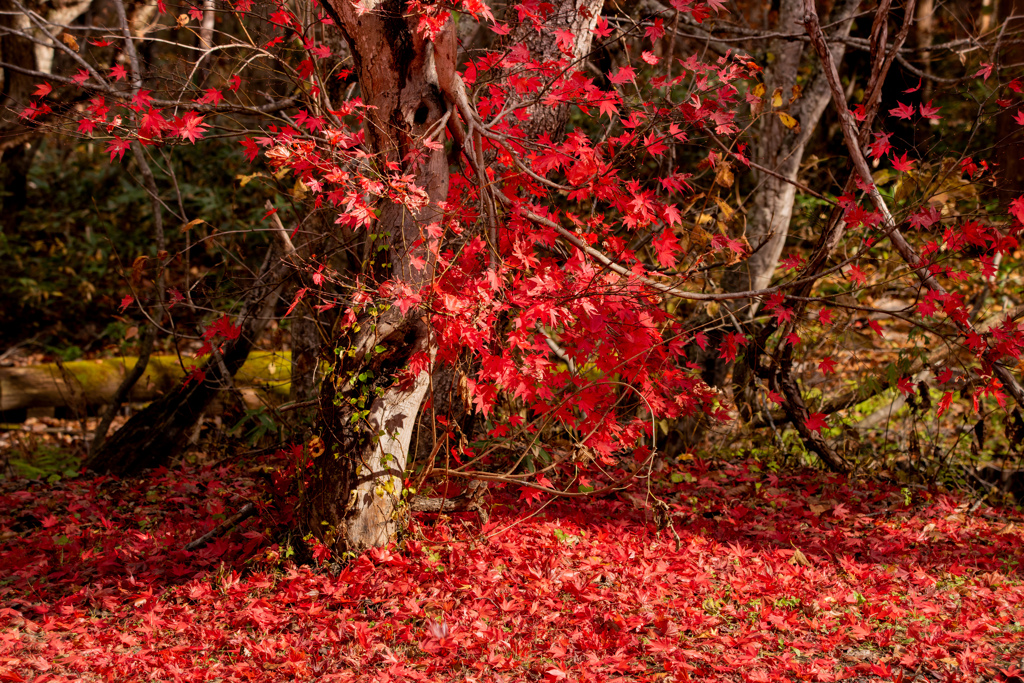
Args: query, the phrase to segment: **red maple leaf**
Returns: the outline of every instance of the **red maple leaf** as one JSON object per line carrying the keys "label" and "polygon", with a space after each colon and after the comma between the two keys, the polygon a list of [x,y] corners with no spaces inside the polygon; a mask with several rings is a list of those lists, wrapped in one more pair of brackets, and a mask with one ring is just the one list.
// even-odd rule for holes
{"label": "red maple leaf", "polygon": [[199,140],[207,130],[207,125],[203,121],[204,117],[199,115],[194,112],[186,112],[183,116],[175,119],[174,123],[174,127],[181,138],[189,140],[193,145],[198,138]]}
{"label": "red maple leaf", "polygon": [[244,149],[243,154],[250,162],[254,162],[259,153],[259,146],[251,139],[247,137],[240,142]]}
{"label": "red maple leaf", "polygon": [[193,381],[200,385],[206,378],[205,371],[199,366],[194,366],[184,379],[182,386],[183,389],[187,387]]}
{"label": "red maple leaf", "polygon": [[916,161],[907,159],[907,154],[906,152],[901,156],[893,155],[892,164],[894,169],[900,172],[906,172],[911,171]]}
{"label": "red maple leaf", "polygon": [[199,103],[207,103],[216,105],[223,101],[224,99],[223,95],[220,90],[214,88],[205,89],[203,96],[196,101]]}
{"label": "red maple leaf", "polygon": [[[601,16],[598,20],[591,32],[597,37],[603,39],[611,35],[613,31],[605,17]],[[504,34],[497,30],[497,23],[491,28],[500,35],[506,35],[510,30],[506,27],[504,27]]]}
{"label": "red maple leaf", "polygon": [[204,331],[203,338],[209,341],[218,336],[226,340],[233,340],[239,337],[241,330],[240,326],[231,323],[229,316],[225,315],[213,323]]}
{"label": "red maple leaf", "polygon": [[805,260],[800,254],[789,254],[780,262],[780,267],[785,270],[788,269],[798,269],[802,267]]}
{"label": "red maple leaf", "polygon": [[619,68],[617,72],[613,75],[608,75],[608,80],[615,85],[631,82],[635,77],[635,70],[631,67],[625,66]]}
{"label": "red maple leaf", "polygon": [[520,488],[520,493],[519,500],[525,501],[527,505],[529,505],[536,501],[544,498],[546,494],[542,491],[534,487],[524,486]]}
{"label": "red maple leaf", "polygon": [[874,159],[877,160],[889,153],[892,148],[892,146],[889,140],[893,133],[884,134],[882,133],[875,133],[875,138],[874,142],[866,147]]}
{"label": "red maple leaf", "polygon": [[656,252],[659,263],[666,268],[672,268],[678,261],[677,255],[680,250],[679,241],[671,229],[664,229],[656,239],[651,242]]}
{"label": "red maple leaf", "polygon": [[108,142],[108,150],[110,153],[110,162],[113,162],[116,155],[119,160],[123,160],[124,155],[131,145],[130,141],[115,137],[114,139]]}
{"label": "red maple leaf", "polygon": [[664,21],[662,18],[656,18],[651,26],[646,27],[644,34],[645,38],[649,38],[652,43],[656,42],[665,34]]}
{"label": "red maple leaf", "polygon": [[860,268],[856,264],[851,264],[846,274],[849,279],[856,284],[863,285],[866,281],[866,276]]}
{"label": "red maple leaf", "polygon": [[1024,196],[1019,196],[1010,202],[1009,209],[1010,214],[1014,216],[1019,222],[1024,223]]}
{"label": "red maple leaf", "polygon": [[941,416],[948,410],[951,405],[952,400],[953,396],[953,392],[947,391],[940,400],[938,406],[937,411],[937,415]]}
{"label": "red maple leaf", "polygon": [[811,413],[805,422],[805,426],[811,431],[820,434],[821,430],[827,426],[827,417],[822,413]]}
{"label": "red maple leaf", "polygon": [[132,99],[133,108],[140,111],[150,106],[152,99],[152,91],[146,90],[139,90]]}
{"label": "red maple leaf", "polygon": [[932,102],[931,100],[926,104],[921,104],[920,107],[921,115],[925,118],[934,120],[938,120],[943,117],[937,115],[941,107],[932,107]]}
{"label": "red maple leaf", "polygon": [[900,103],[899,102],[897,107],[889,110],[890,115],[900,119],[911,119],[915,113],[915,108],[911,105]]}

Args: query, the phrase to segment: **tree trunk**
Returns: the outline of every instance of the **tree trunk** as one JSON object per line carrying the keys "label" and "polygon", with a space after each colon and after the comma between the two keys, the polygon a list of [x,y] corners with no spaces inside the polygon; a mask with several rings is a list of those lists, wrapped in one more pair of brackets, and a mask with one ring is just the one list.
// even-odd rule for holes
{"label": "tree trunk", "polygon": [[[524,45],[528,48],[530,59],[542,65],[551,65],[553,74],[559,74],[565,67],[557,63],[567,59],[573,62],[587,58],[591,48],[595,28],[603,7],[604,0],[554,0],[535,7],[543,23],[539,31],[532,21],[523,20],[521,15],[510,6],[507,18],[511,31],[501,44],[508,48]],[[555,105],[539,102],[526,108],[527,116],[519,125],[526,140],[536,140],[546,134],[556,143],[565,136],[566,125],[569,119],[570,106],[564,102]],[[570,32],[574,37],[571,46],[566,45],[564,53],[560,48],[556,32]],[[505,73],[520,71],[522,65],[514,64]],[[577,69],[584,70],[581,63],[576,65]]]}
{"label": "tree trunk", "polygon": [[[127,373],[134,367],[138,359],[132,356],[65,362],[60,369],[55,362],[21,367],[0,367],[0,412],[16,411],[25,409],[68,406],[70,397],[77,394],[86,406],[109,405]],[[274,395],[279,401],[284,398],[284,383],[289,380],[288,367],[290,360],[287,352],[258,352],[252,354],[235,377],[236,384],[243,387],[263,387],[267,395]],[[180,384],[186,373],[182,368],[177,356],[151,356],[142,375],[125,397],[125,402],[144,403],[157,399],[162,395],[173,390]]]}
{"label": "tree trunk", "polygon": [[[319,317],[309,298],[304,298],[296,308],[290,326],[291,369],[289,398],[291,402],[299,403],[311,401],[317,396],[316,376],[321,348],[321,342]],[[316,244],[307,231],[298,231],[294,242],[297,260],[300,264],[306,263],[310,257],[312,245]],[[292,300],[307,286],[308,274],[300,267],[295,275],[296,287],[290,294]],[[327,226],[328,222],[321,216],[314,217],[325,226],[322,234],[328,234]]]}
{"label": "tree trunk", "polygon": [[[738,267],[730,271],[722,281],[725,291],[739,291],[764,288],[769,285],[785,245],[796,196],[795,185],[806,147],[831,99],[828,83],[819,66],[810,83],[789,107],[788,112],[800,122],[800,132],[787,129],[775,115],[768,114],[762,117],[762,130],[753,149],[753,160],[778,174],[774,175],[755,170],[753,175],[758,188],[748,203],[752,208],[748,219],[746,237],[756,252]],[[784,102],[790,99],[805,48],[803,42],[777,38],[769,49],[777,58],[765,71],[765,84],[768,97],[777,89],[782,89]],[[849,34],[853,16],[860,5],[860,0],[846,0],[835,7],[833,22],[845,18],[834,26],[830,37],[843,38]],[[803,16],[802,0],[783,0],[780,11],[779,26],[798,26]],[[833,59],[840,64],[845,52],[845,43],[836,39],[832,44]],[[770,110],[770,101],[765,110]]]}
{"label": "tree trunk", "polygon": [[[1020,125],[1014,120],[1015,108],[1008,108],[997,114],[997,137],[998,143],[996,154],[999,165],[999,178],[998,189],[1000,201],[1004,206],[1024,193],[1024,141],[1020,133]],[[1004,34],[1009,37],[1024,28],[1024,22],[1019,17],[1019,10],[1024,4],[1019,0],[1000,0],[998,8],[998,20],[1005,23]],[[1010,64],[1019,63],[1024,55],[1024,47],[1014,41],[1005,41],[1005,45],[996,56],[996,64]]]}
{"label": "tree trunk", "polygon": [[[787,239],[796,197],[796,182],[807,145],[831,99],[831,94],[823,71],[817,65],[809,84],[786,109],[785,104],[791,99],[805,51],[805,43],[780,37],[772,40],[768,49],[776,58],[764,71],[767,101],[762,115],[760,135],[756,136],[752,159],[775,174],[754,170],[752,175],[757,188],[747,202],[750,207],[745,236],[755,252],[746,260],[723,274],[721,286],[726,293],[765,288],[770,284]],[[711,386],[725,387],[732,364],[720,358],[720,347],[725,335],[736,331],[735,324],[748,322],[757,311],[757,301],[738,300],[713,307],[713,312],[702,306],[688,321],[689,328],[710,327],[706,349],[693,344],[688,350],[688,357],[701,367],[702,378]],[[702,440],[708,426],[703,416],[694,416],[680,421],[664,448],[669,455],[691,448]],[[847,37],[861,0],[843,0],[834,9],[831,37]],[[803,16],[803,0],[781,0],[777,27],[799,26]],[[776,89],[782,92],[784,107],[800,124],[799,132],[786,128],[772,111],[771,98]],[[832,43],[833,57],[838,64],[845,54],[845,43],[838,39]]]}
{"label": "tree trunk", "polygon": [[206,378],[201,381],[194,381],[158,399],[136,414],[86,459],[85,466],[93,471],[121,476],[134,475],[145,469],[162,466],[188,442],[187,435],[217,394],[227,388],[233,375],[244,364],[253,343],[241,335],[237,341],[226,344],[222,355],[223,365],[213,358],[205,367]]}
{"label": "tree trunk", "polygon": [[290,330],[291,342],[290,401],[299,403],[309,401],[316,397],[315,373],[317,368],[320,345],[320,338],[316,319],[313,316],[314,310],[303,310],[304,306],[300,304],[298,314],[292,322]]}
{"label": "tree trunk", "polygon": [[[359,329],[338,341],[339,359],[322,384],[320,405],[323,448],[310,449],[314,464],[301,515],[305,529],[337,554],[354,553],[389,542],[397,530],[403,476],[416,418],[430,383],[429,368],[398,382],[414,354],[423,353],[433,362],[434,345],[424,313],[414,308],[403,315],[394,306],[378,317],[361,319]],[[450,20],[432,42],[416,31],[418,16],[407,16],[403,0],[367,1],[363,14],[348,0],[331,0],[328,8],[351,48],[363,99],[369,106],[365,125],[367,143],[380,169],[388,162],[400,166],[400,173],[413,175],[416,185],[425,191],[430,202],[414,211],[383,198],[373,233],[386,235],[390,263],[378,267],[372,278],[379,282],[391,276],[417,290],[434,277],[434,258],[424,247],[412,248],[426,226],[444,218],[438,204],[447,198],[449,174],[446,151],[425,149],[420,164],[411,164],[407,153],[422,146],[422,138],[432,127],[436,131],[451,105],[441,89],[454,75],[456,48],[454,28]],[[419,271],[411,265],[416,256],[427,262]]]}

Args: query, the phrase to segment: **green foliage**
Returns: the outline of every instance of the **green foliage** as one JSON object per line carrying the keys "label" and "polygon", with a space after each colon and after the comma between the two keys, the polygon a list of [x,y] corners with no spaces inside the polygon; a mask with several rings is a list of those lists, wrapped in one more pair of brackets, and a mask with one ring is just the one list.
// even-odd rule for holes
{"label": "green foliage", "polygon": [[75,478],[78,474],[80,459],[73,453],[67,449],[55,444],[39,444],[19,449],[15,452],[9,454],[0,470],[0,479],[11,477],[18,478],[44,480],[52,484],[64,478]]}
{"label": "green foliage", "polygon": [[[149,266],[140,282],[130,289],[128,280],[134,260],[143,255],[155,259],[157,252],[150,201],[137,178],[138,171],[129,159],[113,165],[99,143],[67,144],[44,137],[29,176],[25,209],[19,214],[15,230],[0,234],[0,313],[2,319],[20,321],[0,330],[0,342],[8,343],[43,333],[40,342],[54,346],[48,350],[70,361],[101,341],[119,343],[127,326],[110,326],[122,297],[129,292],[144,300],[155,295],[150,286],[156,269]],[[164,227],[170,259],[167,269],[168,286],[190,287],[194,298],[223,301],[224,285],[232,282],[231,267],[258,267],[266,238],[243,234],[258,224],[271,189],[258,192],[256,184],[241,190],[235,176],[251,167],[232,141],[209,141],[200,147],[180,146],[154,152],[151,163],[167,209]],[[190,231],[179,229],[187,222],[200,217],[206,222]],[[220,239],[209,239],[213,231],[230,234]],[[61,346],[47,340],[60,337]]]}

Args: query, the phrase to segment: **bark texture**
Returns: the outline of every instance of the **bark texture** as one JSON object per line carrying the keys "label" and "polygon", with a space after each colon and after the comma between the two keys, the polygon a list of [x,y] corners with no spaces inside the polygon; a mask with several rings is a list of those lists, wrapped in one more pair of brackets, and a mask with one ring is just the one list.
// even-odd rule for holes
{"label": "bark texture", "polygon": [[[797,189],[795,185],[806,149],[832,97],[823,71],[816,66],[806,86],[795,92],[801,65],[808,55],[806,43],[777,36],[770,41],[768,51],[776,57],[763,72],[767,101],[752,151],[753,160],[774,173],[756,170],[752,172],[755,190],[747,201],[748,210],[745,236],[755,253],[722,275],[721,288],[729,293],[769,287],[786,242],[793,215]],[[725,335],[746,327],[757,311],[757,302],[739,300],[699,309],[686,321],[691,329],[708,327],[708,345],[703,349],[694,344],[688,350],[688,357],[698,364],[705,382],[719,388],[726,386],[732,364],[721,358],[720,347]],[[708,425],[703,415],[681,420],[663,448],[670,456],[691,448],[704,438]],[[830,38],[847,37],[862,0],[842,0],[832,10]],[[804,14],[802,0],[780,0],[777,28],[799,26]],[[773,111],[770,100],[777,89],[782,93],[784,110],[799,122],[799,132],[785,127]],[[838,64],[845,54],[845,43],[836,39],[831,45],[833,57]]]}
{"label": "bark texture", "polygon": [[[556,0],[539,4],[535,8],[543,25],[539,27],[529,19],[524,20],[513,8],[507,17],[511,30],[503,43],[505,49],[514,50],[513,54],[523,54],[522,49],[527,48],[529,61],[539,64],[547,78],[553,80],[565,71],[563,60],[571,60],[573,70],[583,70],[583,64],[591,50],[595,27],[602,11],[604,0]],[[535,140],[546,134],[555,142],[564,137],[571,107],[563,102],[553,106],[539,101],[527,107],[527,118],[520,124],[525,140]],[[558,31],[567,31],[573,35],[572,43],[563,42],[560,46],[557,36]],[[521,61],[505,70],[506,77],[523,67]],[[529,97],[543,97],[543,93],[532,93]]]}
{"label": "bark texture", "polygon": [[[77,395],[86,406],[108,405],[112,402],[127,373],[131,372],[139,360],[135,356],[66,362],[60,368],[55,362],[21,367],[0,367],[0,412],[37,408],[69,406],[72,396]],[[236,384],[247,389],[260,385],[267,395],[273,395],[283,401],[284,385],[289,379],[288,369],[289,357],[287,352],[257,352],[252,354],[235,377]],[[177,356],[158,355],[151,356],[141,376],[125,396],[124,401],[139,403],[151,401],[176,388],[185,376]]]}
{"label": "bark texture", "polygon": [[[551,79],[564,74],[566,60],[574,70],[583,70],[592,46],[594,29],[601,14],[604,0],[557,0],[537,6],[540,28],[531,21],[522,21],[518,12],[510,9],[506,15],[511,31],[498,45],[499,50],[515,50],[517,56],[510,65],[501,72],[501,80],[506,80],[524,67],[524,60],[540,65]],[[471,440],[475,424],[473,411],[465,386],[465,376],[473,370],[471,359],[463,357],[456,363],[441,365],[433,373],[430,390],[431,404],[420,416],[414,441],[416,460],[422,462],[433,452],[436,441],[435,417],[443,415]],[[565,136],[571,108],[565,103],[553,104],[532,104],[526,107],[526,116],[519,124],[525,140],[536,140],[546,136],[553,142],[560,142]],[[571,44],[563,43],[560,49],[557,31],[568,31],[575,37]],[[497,154],[495,149],[489,149],[485,154],[485,163],[492,164]],[[537,97],[537,92],[527,97]]]}
{"label": "bark texture", "polygon": [[[814,133],[831,97],[827,80],[820,69],[816,69],[810,82],[790,105],[788,111],[800,124],[800,132],[787,129],[776,115],[767,115],[762,118],[762,129],[753,150],[754,161],[774,171],[777,175],[753,171],[757,189],[751,199],[746,236],[756,253],[726,275],[722,283],[726,291],[739,291],[764,288],[769,285],[784,247],[792,217],[796,193],[795,184],[808,142]],[[784,101],[788,101],[792,96],[806,48],[804,42],[775,38],[769,49],[777,58],[765,71],[766,92],[770,95],[777,89],[782,89]],[[842,38],[849,34],[853,16],[860,5],[860,0],[846,0],[836,5],[831,21],[835,22],[831,37]],[[785,27],[798,26],[803,16],[802,0],[782,0],[778,26]],[[838,64],[845,54],[845,43],[835,40],[830,42],[833,58]]]}

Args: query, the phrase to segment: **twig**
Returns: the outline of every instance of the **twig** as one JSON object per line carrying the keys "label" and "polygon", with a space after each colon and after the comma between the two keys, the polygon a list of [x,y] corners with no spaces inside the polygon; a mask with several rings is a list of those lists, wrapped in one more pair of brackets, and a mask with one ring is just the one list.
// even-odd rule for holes
{"label": "twig", "polygon": [[225,533],[251,516],[255,515],[256,509],[254,504],[250,502],[244,505],[240,510],[213,529],[186,545],[184,549],[187,551],[192,551],[204,545],[213,539]]}

